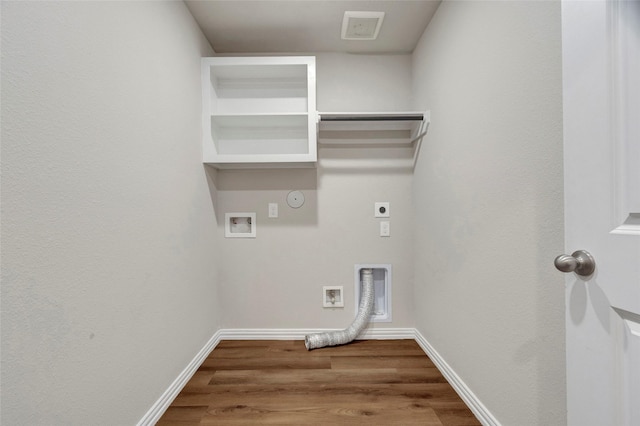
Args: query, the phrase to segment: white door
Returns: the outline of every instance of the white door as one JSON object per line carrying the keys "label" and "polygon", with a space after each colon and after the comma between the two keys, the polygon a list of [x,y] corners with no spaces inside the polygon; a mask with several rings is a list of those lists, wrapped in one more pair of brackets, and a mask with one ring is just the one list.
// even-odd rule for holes
{"label": "white door", "polygon": [[640,425],[640,1],[563,1],[562,10],[565,207],[565,247],[568,254],[580,249],[590,252],[595,260],[596,268],[592,275],[586,277],[570,272],[566,274],[566,328],[568,424],[574,426]]}

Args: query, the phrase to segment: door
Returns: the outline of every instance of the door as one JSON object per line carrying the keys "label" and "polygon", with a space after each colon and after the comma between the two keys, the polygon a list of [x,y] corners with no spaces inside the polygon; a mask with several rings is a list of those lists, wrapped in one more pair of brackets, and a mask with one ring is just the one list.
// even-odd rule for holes
{"label": "door", "polygon": [[640,425],[640,1],[562,1],[564,154],[565,178],[565,246],[568,253],[581,249],[590,252],[595,260],[595,272],[585,277],[572,272],[566,273],[566,320],[567,404],[569,425]]}

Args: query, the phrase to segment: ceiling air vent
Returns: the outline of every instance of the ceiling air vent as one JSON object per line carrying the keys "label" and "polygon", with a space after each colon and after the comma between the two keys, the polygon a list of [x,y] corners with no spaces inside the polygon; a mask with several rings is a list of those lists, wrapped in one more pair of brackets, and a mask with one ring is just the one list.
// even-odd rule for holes
{"label": "ceiling air vent", "polygon": [[361,11],[346,11],[344,15],[342,27],[342,39],[347,40],[374,40],[377,38],[385,13],[383,12]]}

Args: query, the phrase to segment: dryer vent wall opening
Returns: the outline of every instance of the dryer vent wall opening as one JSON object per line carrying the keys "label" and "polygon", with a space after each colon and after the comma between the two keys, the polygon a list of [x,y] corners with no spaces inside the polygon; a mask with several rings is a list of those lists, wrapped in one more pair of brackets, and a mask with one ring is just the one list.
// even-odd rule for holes
{"label": "dryer vent wall opening", "polygon": [[364,269],[372,269],[374,292],[374,307],[369,322],[392,322],[392,264],[374,264],[368,263],[366,264],[358,264],[354,265],[354,309],[358,309],[362,291],[362,280],[361,271]]}

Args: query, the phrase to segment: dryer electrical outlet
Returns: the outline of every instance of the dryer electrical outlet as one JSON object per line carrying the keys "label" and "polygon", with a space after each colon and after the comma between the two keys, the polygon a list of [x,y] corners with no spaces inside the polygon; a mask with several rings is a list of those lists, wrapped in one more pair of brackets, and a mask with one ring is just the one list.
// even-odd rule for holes
{"label": "dryer electrical outlet", "polygon": [[374,217],[379,218],[389,218],[390,216],[390,203],[388,202],[375,202],[374,205]]}

